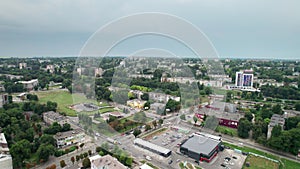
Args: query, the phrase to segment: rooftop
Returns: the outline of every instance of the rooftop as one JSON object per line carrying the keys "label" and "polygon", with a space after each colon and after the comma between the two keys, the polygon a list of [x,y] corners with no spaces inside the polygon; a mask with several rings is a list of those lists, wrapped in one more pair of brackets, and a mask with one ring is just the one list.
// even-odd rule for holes
{"label": "rooftop", "polygon": [[106,155],[102,157],[94,160],[91,160],[91,162],[94,166],[98,168],[105,167],[113,169],[113,168],[118,169],[126,169],[128,168],[121,163],[115,158],[109,155]]}
{"label": "rooftop", "polygon": [[64,116],[60,115],[60,114],[53,111],[47,111],[49,112],[44,112],[43,115],[45,117],[47,117],[54,120],[59,122],[59,121],[68,119]]}
{"label": "rooftop", "polygon": [[218,146],[221,141],[216,140],[206,137],[205,137],[201,135],[195,135],[189,139],[184,143],[183,143],[181,147],[186,148],[190,151],[190,150],[196,152],[203,153],[201,154],[209,155],[216,146]]}
{"label": "rooftop", "polygon": [[270,124],[269,122],[270,127],[274,127],[276,125],[284,126],[285,122],[285,118],[284,120],[283,116],[277,114],[273,114],[270,120]]}
{"label": "rooftop", "polygon": [[147,141],[143,140],[139,138],[137,138],[134,140],[134,144],[138,144],[142,145],[146,147],[148,147],[158,152],[165,153],[163,154],[167,154],[171,151],[170,150],[160,146],[154,144]]}
{"label": "rooftop", "polygon": [[82,133],[85,133],[80,129],[76,129],[72,130],[64,132],[59,132],[53,137],[56,139],[61,139],[69,137],[75,135]]}

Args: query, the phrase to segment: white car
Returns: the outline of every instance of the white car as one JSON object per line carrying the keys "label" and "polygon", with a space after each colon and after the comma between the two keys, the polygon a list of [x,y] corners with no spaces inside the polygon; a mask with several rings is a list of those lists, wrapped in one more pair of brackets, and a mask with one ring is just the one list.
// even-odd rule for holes
{"label": "white car", "polygon": [[149,156],[146,156],[145,158],[150,161],[153,159]]}

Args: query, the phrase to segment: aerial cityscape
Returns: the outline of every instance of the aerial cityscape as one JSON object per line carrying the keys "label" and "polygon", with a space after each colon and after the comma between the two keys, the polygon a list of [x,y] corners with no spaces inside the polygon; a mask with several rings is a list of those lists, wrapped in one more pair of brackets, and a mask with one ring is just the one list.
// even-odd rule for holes
{"label": "aerial cityscape", "polygon": [[300,169],[300,51],[298,46],[300,37],[300,13],[297,9],[300,2],[291,0],[284,2],[249,0],[244,1],[192,0],[167,0],[163,2],[132,1],[127,2],[87,0],[39,1],[28,0],[24,1],[11,0],[0,4],[0,169]]}

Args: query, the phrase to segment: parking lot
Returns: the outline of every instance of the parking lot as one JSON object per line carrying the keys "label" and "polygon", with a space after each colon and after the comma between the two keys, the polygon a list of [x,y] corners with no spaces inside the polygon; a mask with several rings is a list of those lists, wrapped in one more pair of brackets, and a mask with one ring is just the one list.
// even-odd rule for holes
{"label": "parking lot", "polygon": [[181,133],[170,129],[168,129],[163,133],[159,135],[157,135],[153,137],[149,140],[148,141],[153,143],[154,144],[167,148],[171,150],[176,150],[179,146],[179,145],[183,140],[188,138],[188,134]]}
{"label": "parking lot", "polygon": [[220,169],[241,169],[247,156],[236,152],[234,150],[228,149],[224,149],[224,151],[219,152],[217,156],[209,163],[203,162],[200,163],[200,166],[205,169],[211,169],[209,168]]}

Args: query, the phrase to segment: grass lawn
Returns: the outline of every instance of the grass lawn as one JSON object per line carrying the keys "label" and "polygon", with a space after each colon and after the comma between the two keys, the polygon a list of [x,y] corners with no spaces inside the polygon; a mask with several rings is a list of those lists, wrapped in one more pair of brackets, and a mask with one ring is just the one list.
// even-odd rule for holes
{"label": "grass lawn", "polygon": [[220,133],[228,135],[237,137],[237,129],[230,128],[225,126],[219,126],[221,125],[217,126],[216,130],[215,131]]}
{"label": "grass lawn", "polygon": [[99,109],[99,113],[105,113],[110,112],[119,111],[117,110],[113,107],[104,107],[106,108],[101,108]]}
{"label": "grass lawn", "polygon": [[209,102],[209,100],[208,96],[202,96],[201,94],[200,99],[201,103]]}
{"label": "grass lawn", "polygon": [[73,104],[84,103],[92,103],[97,104],[97,102],[95,100],[87,99],[85,96],[77,94],[71,94],[67,91],[63,90],[50,90],[48,91],[40,91],[33,93],[37,95],[38,95],[39,101],[41,103],[47,103],[47,101],[52,101],[57,103],[58,105],[57,111],[61,112],[65,112],[68,116],[77,116],[77,115],[76,111],[73,110],[68,107]]}
{"label": "grass lawn", "polygon": [[161,134],[169,128],[161,128],[159,129],[154,131],[147,134],[141,137],[144,138],[147,140],[152,139],[152,137],[157,136],[155,135],[160,135]]}
{"label": "grass lawn", "polygon": [[224,142],[223,143],[223,144],[229,147],[234,148],[241,150],[245,152],[251,152],[257,154],[262,155],[275,160],[281,161],[281,166],[280,164],[279,169],[293,169],[300,168],[300,163],[295,162],[284,158],[281,158],[277,156],[260,151],[252,148],[246,147],[245,146],[241,147]]}
{"label": "grass lawn", "polygon": [[[279,169],[279,164],[275,162],[259,157],[257,157],[253,155],[249,155],[247,158],[243,167],[243,169],[269,169],[267,168],[274,169]],[[250,165],[250,167],[246,167],[245,163],[249,163]]]}
{"label": "grass lawn", "polygon": [[213,92],[211,93],[218,95],[226,95],[227,91],[227,90],[219,88],[212,88]]}
{"label": "grass lawn", "polygon": [[[134,115],[130,115],[132,116],[127,117],[128,120],[135,121],[133,118],[134,118]],[[146,119],[146,123],[147,123],[153,120],[152,118],[148,117]]]}

